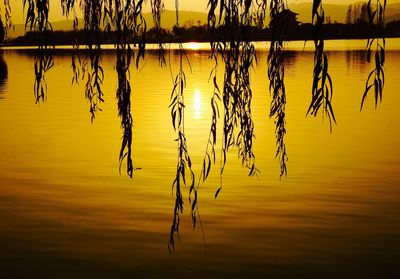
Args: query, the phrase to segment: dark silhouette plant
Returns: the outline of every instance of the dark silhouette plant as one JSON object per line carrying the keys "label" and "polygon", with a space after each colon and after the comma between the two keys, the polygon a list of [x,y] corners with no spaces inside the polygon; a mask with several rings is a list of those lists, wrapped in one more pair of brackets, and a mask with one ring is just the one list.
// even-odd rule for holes
{"label": "dark silhouette plant", "polygon": [[8,68],[3,56],[3,55],[0,51],[0,100],[3,100],[3,94],[4,88],[7,83],[8,75]]}
{"label": "dark silhouette plant", "polygon": [[0,19],[0,43],[2,43],[5,37],[5,30],[3,22],[1,18]]}
{"label": "dark silhouette plant", "polygon": [[372,36],[368,39],[367,46],[367,61],[370,62],[371,53],[374,42],[376,44],[375,53],[374,57],[375,67],[370,73],[367,79],[366,83],[366,87],[362,98],[360,111],[362,110],[365,100],[368,95],[369,91],[373,88],[375,103],[375,108],[377,107],[378,103],[382,101],[382,96],[385,80],[384,66],[385,62],[385,39],[383,31],[384,25],[384,14],[387,2],[384,0],[376,0],[376,6],[374,9],[372,5],[372,0],[368,0],[367,9],[368,19],[372,32]]}
{"label": "dark silhouette plant", "polygon": [[272,95],[272,100],[270,110],[270,117],[275,117],[275,125],[276,141],[277,151],[275,156],[279,158],[280,166],[280,177],[287,174],[287,168],[286,163],[288,159],[286,151],[286,146],[284,139],[286,132],[285,107],[286,105],[286,93],[284,79],[284,52],[285,26],[285,16],[284,18],[285,5],[284,0],[278,1],[270,1],[270,15],[271,43],[268,58],[268,77],[270,81],[269,89]]}
{"label": "dark silhouette plant", "polygon": [[[186,174],[188,170],[190,174],[189,200],[191,207],[193,226],[195,226],[196,222],[197,190],[195,187],[195,176],[192,168],[192,164],[187,145],[187,141],[185,131],[185,105],[184,90],[186,86],[186,75],[184,71],[184,64],[185,51],[181,42],[179,42],[179,70],[173,82],[173,87],[170,99],[171,99],[171,105],[170,103],[172,123],[174,129],[177,133],[176,141],[178,145],[178,160],[176,170],[176,175],[172,185],[172,190],[175,197],[175,201],[173,217],[168,245],[169,251],[172,252],[175,247],[175,236],[179,238],[179,234],[180,216],[183,212],[183,203],[182,186],[189,184],[186,181]],[[175,0],[176,10],[176,35],[179,39],[179,1]]]}
{"label": "dark silhouette plant", "polygon": [[[3,8],[0,4],[0,34],[0,42],[4,42],[2,41],[7,37],[8,33],[8,32],[13,26],[11,14],[10,0],[3,0]],[[4,15],[4,20],[3,17],[3,13]]]}
{"label": "dark silhouette plant", "polygon": [[312,17],[312,21],[314,26],[313,37],[315,47],[314,60],[314,66],[312,88],[312,99],[306,115],[310,114],[316,117],[321,108],[324,117],[325,116],[329,119],[330,129],[332,132],[332,124],[337,122],[336,121],[332,105],[333,87],[333,83],[328,71],[328,59],[326,54],[324,51],[323,26],[325,19],[325,12],[323,8],[323,4],[321,0],[313,0]]}
{"label": "dark silhouette plant", "polygon": [[34,86],[34,92],[36,103],[42,102],[45,100],[47,92],[47,85],[45,77],[46,73],[54,66],[53,53],[55,47],[52,43],[51,36],[52,27],[49,21],[49,0],[23,0],[23,4],[26,9],[26,14],[25,27],[32,31],[37,31],[39,34],[38,48],[36,54],[34,64],[35,77]]}

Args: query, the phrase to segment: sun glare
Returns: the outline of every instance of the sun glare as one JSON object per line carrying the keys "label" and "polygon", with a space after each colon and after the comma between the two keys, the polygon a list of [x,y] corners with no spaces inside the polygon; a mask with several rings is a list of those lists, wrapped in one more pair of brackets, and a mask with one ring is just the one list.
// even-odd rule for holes
{"label": "sun glare", "polygon": [[193,96],[193,101],[194,113],[194,117],[196,118],[200,118],[201,114],[201,91],[198,89],[196,89]]}
{"label": "sun glare", "polygon": [[199,43],[195,42],[190,42],[186,44],[187,48],[187,49],[194,50],[198,50],[202,47],[201,46]]}

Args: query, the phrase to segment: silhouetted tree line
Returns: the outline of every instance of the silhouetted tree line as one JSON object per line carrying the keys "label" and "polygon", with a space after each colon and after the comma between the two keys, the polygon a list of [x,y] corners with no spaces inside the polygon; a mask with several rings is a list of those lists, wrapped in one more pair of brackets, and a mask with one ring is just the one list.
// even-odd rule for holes
{"label": "silhouetted tree line", "polygon": [[[217,28],[215,33],[212,34],[205,24],[200,26],[182,27],[174,27],[172,30],[151,28],[145,33],[147,43],[176,43],[180,41],[185,42],[209,42],[212,36],[220,41],[226,40],[226,31],[223,26]],[[323,35],[324,39],[364,39],[371,35],[371,28],[367,22],[358,21],[358,23],[345,24],[339,23],[324,24],[324,31]],[[83,45],[89,43],[87,33],[83,30],[77,31],[48,31],[55,45],[72,45],[76,43]],[[312,34],[313,26],[309,23],[304,24],[286,26],[286,40],[312,40]],[[249,26],[244,26],[244,31],[252,41],[271,41],[271,32],[270,28],[265,28],[261,30],[257,27]],[[19,45],[36,45],[40,39],[40,32],[27,32],[25,36],[18,37],[12,41],[12,44]],[[385,37],[400,37],[400,21],[394,21],[387,24],[384,30]],[[102,44],[114,44],[115,40],[116,32],[100,32],[99,39]],[[129,37],[127,41],[134,42],[133,37]],[[0,29],[0,39],[2,39],[2,33]]]}
{"label": "silhouetted tree line", "polygon": [[367,24],[368,22],[368,6],[367,2],[362,4],[358,3],[359,4],[349,5],[346,15],[346,19],[345,23],[348,24],[356,24],[360,23],[363,24]]}

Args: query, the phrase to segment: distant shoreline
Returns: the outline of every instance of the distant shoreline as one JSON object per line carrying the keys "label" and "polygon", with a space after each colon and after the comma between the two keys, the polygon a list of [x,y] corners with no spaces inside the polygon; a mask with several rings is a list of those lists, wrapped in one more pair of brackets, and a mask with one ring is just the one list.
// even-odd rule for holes
{"label": "distant shoreline", "polygon": [[[367,39],[325,39],[325,49],[327,52],[344,51],[365,51],[366,49]],[[294,40],[285,42],[285,52],[295,52],[299,51],[304,52],[313,52],[315,49],[314,42],[309,40]],[[210,52],[210,42],[182,42],[183,46],[186,51],[205,52]],[[0,51],[22,51],[34,55],[37,49],[37,45],[26,46],[6,45],[0,45]],[[393,37],[391,38],[387,38],[386,47],[386,51],[400,51],[400,37]],[[269,41],[254,41],[256,50],[262,52],[269,52]],[[70,45],[55,45],[54,54],[74,51],[74,46]],[[150,43],[146,43],[146,52],[151,54],[152,53],[158,54],[158,44]],[[117,47],[113,44],[101,44],[101,52],[114,52]],[[179,49],[179,43],[169,43],[164,46],[166,51],[175,51]],[[79,52],[85,52],[89,51],[87,45],[80,45]]]}
{"label": "distant shoreline", "polygon": [[[228,37],[222,28],[216,30],[212,35],[205,25],[202,26],[194,26],[187,28],[177,28],[171,31],[165,29],[157,30],[153,28],[147,31],[145,37],[145,42],[151,44],[168,43],[187,43],[191,42],[208,43],[212,40],[221,42],[233,40],[236,41],[271,41],[271,34],[268,28],[260,29],[253,27],[248,27],[237,34],[232,38]],[[323,28],[324,40],[368,39],[371,35],[375,37],[396,38],[400,38],[400,21],[395,21],[387,24],[384,30],[371,32],[369,24],[345,24],[339,23],[325,24]],[[48,41],[55,46],[63,45],[65,46],[78,44],[83,45],[100,43],[102,45],[114,45],[116,34],[115,32],[100,32],[96,34],[90,33],[83,30],[78,31],[53,31],[48,33]],[[313,29],[312,24],[302,24],[288,27],[286,31],[286,36],[285,41],[310,41],[314,39],[312,35]],[[41,34],[37,32],[29,32],[5,44],[2,47],[37,46],[40,41]],[[139,43],[132,38],[128,38],[128,43]]]}
{"label": "distant shoreline", "polygon": [[[236,41],[271,42],[271,34],[270,29],[266,28],[260,29],[256,27],[246,27],[235,33],[229,36],[222,27],[217,28],[212,34],[205,24],[186,28],[182,27],[174,27],[173,30],[151,28],[144,36],[146,44],[159,44],[194,43],[210,43],[211,40],[215,42]],[[359,39],[366,40],[371,37],[400,38],[400,20],[387,23],[384,29],[371,31],[370,25],[366,23],[352,24],[335,23],[331,24],[323,24],[323,30],[324,40],[355,40]],[[84,46],[90,44],[94,45],[97,44],[110,46],[115,45],[115,39],[117,35],[115,32],[101,32],[95,33],[82,30],[76,31],[54,31],[48,32],[45,36],[49,45],[60,46],[67,46],[71,47],[77,44]],[[313,41],[313,24],[299,24],[295,23],[286,27],[285,34],[285,41]],[[2,47],[35,47],[39,44],[43,34],[36,32],[29,32],[22,36],[2,45]],[[140,42],[129,36],[126,41],[133,44]]]}
{"label": "distant shoreline", "polygon": [[[180,43],[187,44],[197,43],[200,44],[209,44],[209,41],[195,41],[189,40],[187,41],[181,41],[159,42],[150,42],[146,41],[146,45],[152,45],[156,46],[161,43],[165,45],[175,44],[176,45]],[[0,44],[0,49],[14,48],[29,49],[35,49],[39,46],[36,44],[18,44],[8,43],[6,44]],[[364,40],[368,40],[368,37],[344,38],[337,37],[339,38],[324,38],[325,41],[341,41],[339,40],[345,41]],[[301,39],[297,38],[295,39],[286,39],[285,42],[313,42],[312,38],[306,39]],[[61,49],[65,46],[65,49],[73,49],[74,44],[53,44],[57,49]],[[249,42],[255,42],[259,43],[264,42],[268,43],[272,41],[268,40],[252,40]],[[116,43],[101,43],[100,46],[116,46]],[[396,36],[388,37],[386,35],[385,39],[393,39],[400,38],[400,36]],[[80,44],[80,50],[85,50],[84,48],[88,44]],[[135,43],[131,42],[130,45],[135,45]],[[104,49],[114,49],[109,47],[108,47]]]}

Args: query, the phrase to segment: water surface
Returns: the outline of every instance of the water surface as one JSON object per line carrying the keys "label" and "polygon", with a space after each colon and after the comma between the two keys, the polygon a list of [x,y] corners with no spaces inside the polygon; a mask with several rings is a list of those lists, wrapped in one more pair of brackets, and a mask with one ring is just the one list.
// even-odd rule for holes
{"label": "water surface", "polygon": [[[223,179],[223,189],[216,201],[213,195],[220,185],[217,165],[213,168],[209,179],[202,185],[199,193],[200,209],[205,230],[207,260],[204,256],[203,240],[200,228],[192,229],[186,188],[184,217],[181,223],[181,238],[173,255],[168,254],[167,244],[174,201],[171,192],[177,157],[176,143],[168,106],[172,82],[169,68],[159,68],[157,55],[147,55],[145,66],[139,72],[132,69],[134,132],[134,165],[138,168],[132,180],[117,171],[121,133],[115,97],[116,83],[114,52],[104,52],[102,60],[106,76],[104,84],[106,100],[92,125],[88,105],[84,97],[83,84],[71,86],[70,52],[66,49],[55,56],[55,67],[47,74],[48,94],[45,104],[36,104],[33,92],[33,51],[4,50],[0,56],[0,269],[7,278],[264,278],[339,278],[396,278],[400,273],[400,156],[399,117],[400,51],[390,46],[399,42],[388,40],[386,82],[382,104],[375,111],[372,94],[367,100],[364,110],[360,114],[360,103],[366,80],[372,66],[365,62],[365,52],[355,47],[331,49],[328,53],[334,85],[334,108],[338,124],[329,133],[329,125],[320,118],[305,117],[311,96],[313,52],[297,50],[286,54],[288,178],[279,179],[279,165],[275,157],[274,122],[268,116],[270,100],[266,75],[267,52],[258,53],[259,63],[252,74],[253,101],[252,105],[256,137],[254,144],[257,165],[261,172],[259,179],[247,177],[247,170],[242,168],[235,149],[231,152]],[[201,50],[189,52],[192,74],[187,66],[187,87],[185,91],[187,141],[197,177],[203,158],[211,117],[210,101],[213,87],[208,79],[212,65],[207,52]],[[171,51],[172,73],[177,73],[177,54]],[[219,81],[222,82],[222,66],[219,70]]]}

